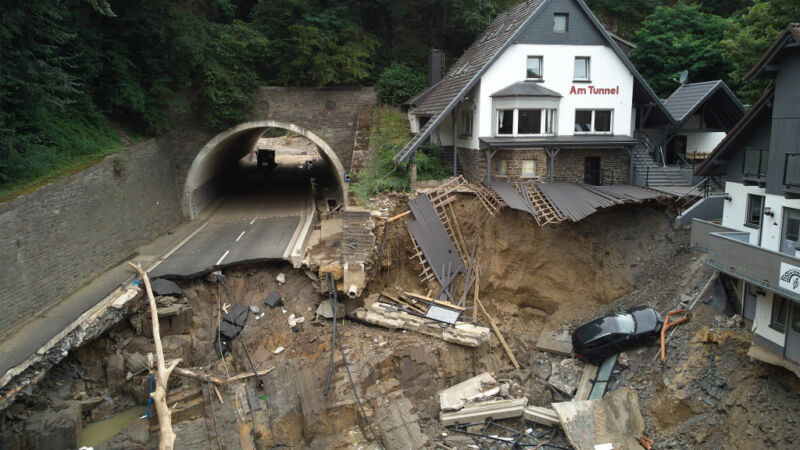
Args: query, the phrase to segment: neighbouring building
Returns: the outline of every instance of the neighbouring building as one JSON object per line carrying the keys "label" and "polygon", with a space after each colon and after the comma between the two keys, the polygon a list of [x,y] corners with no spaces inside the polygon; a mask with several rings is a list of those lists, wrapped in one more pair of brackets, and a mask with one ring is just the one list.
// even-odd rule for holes
{"label": "neighbouring building", "polygon": [[780,36],[745,77],[749,80],[766,79],[772,82],[762,96],[697,169],[697,174],[705,177],[726,176],[724,208],[721,225],[695,219],[692,225],[692,245],[708,252],[708,264],[734,279],[744,318],[751,320],[754,334],[750,355],[757,359],[788,368],[800,377],[800,84],[800,24],[791,24]]}
{"label": "neighbouring building", "polygon": [[[413,138],[395,158],[397,163],[409,161],[417,150],[433,144],[456,150],[452,155],[455,172],[462,170],[465,177],[473,181],[534,179],[592,184],[632,184],[642,177],[634,165],[636,147],[646,147],[643,130],[656,130],[666,134],[677,122],[626,56],[631,47],[607,32],[582,0],[528,0],[498,15],[482,34],[465,52],[443,77],[434,70],[429,79],[432,85],[407,102]],[[431,62],[441,62],[441,55],[432,53]]]}

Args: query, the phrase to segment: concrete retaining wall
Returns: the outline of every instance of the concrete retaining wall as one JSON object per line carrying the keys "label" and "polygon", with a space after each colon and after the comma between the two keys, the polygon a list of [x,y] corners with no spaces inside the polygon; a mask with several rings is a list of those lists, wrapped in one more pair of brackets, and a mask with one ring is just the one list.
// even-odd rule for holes
{"label": "concrete retaining wall", "polygon": [[0,336],[5,335],[33,316],[46,310],[104,271],[130,255],[136,248],[164,232],[181,220],[180,197],[175,185],[175,173],[169,151],[165,151],[156,140],[150,140],[108,157],[93,166],[10,202],[0,204],[0,288]]}

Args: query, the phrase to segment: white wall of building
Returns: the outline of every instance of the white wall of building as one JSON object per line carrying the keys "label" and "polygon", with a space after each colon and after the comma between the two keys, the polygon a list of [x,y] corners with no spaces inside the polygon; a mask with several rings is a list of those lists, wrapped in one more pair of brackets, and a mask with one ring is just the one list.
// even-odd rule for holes
{"label": "white wall of building", "polygon": [[678,135],[685,135],[687,138],[687,147],[686,149],[687,153],[702,153],[709,154],[722,140],[726,136],[726,132],[702,132],[682,133],[678,132]]}
{"label": "white wall of building", "polygon": [[[725,201],[722,224],[723,226],[750,233],[750,245],[758,245],[758,230],[744,226],[746,214],[748,194],[765,196],[765,209],[770,208],[775,216],[766,216],[762,217],[761,247],[774,251],[779,252],[781,240],[784,213],[785,208],[800,209],[800,199],[787,199],[779,195],[765,194],[765,189],[757,186],[744,186],[743,184],[728,181],[725,190],[730,197],[731,201]],[[794,255],[800,257],[800,251]]]}
{"label": "white wall of building", "polygon": [[757,296],[756,309],[753,322],[752,330],[757,334],[781,347],[785,347],[785,334],[773,329],[769,327],[771,320],[773,296],[772,292],[766,290],[766,295],[761,295]]}
{"label": "white wall of building", "polygon": [[[612,129],[614,135],[630,136],[632,128],[632,108],[633,76],[613,50],[605,46],[565,45],[543,45],[515,44],[506,49],[503,53],[481,78],[480,85],[480,93],[476,97],[477,114],[480,118],[477,130],[481,137],[492,136],[492,99],[490,95],[516,82],[525,80],[527,56],[542,56],[543,79],[542,86],[562,94],[558,115],[558,135],[574,135],[574,109],[614,109]],[[590,67],[591,83],[573,83],[574,60],[575,56],[587,56],[591,58]],[[619,88],[619,93],[614,95],[589,94],[589,86],[596,88]],[[572,87],[586,89],[586,94],[569,93]]]}

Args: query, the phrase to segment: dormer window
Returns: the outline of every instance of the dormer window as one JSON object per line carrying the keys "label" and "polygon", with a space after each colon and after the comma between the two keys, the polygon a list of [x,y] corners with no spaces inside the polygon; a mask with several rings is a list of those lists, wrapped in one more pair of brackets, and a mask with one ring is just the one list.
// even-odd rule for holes
{"label": "dormer window", "polygon": [[568,30],[568,13],[554,13],[553,28],[553,33],[566,33]]}
{"label": "dormer window", "polygon": [[527,61],[526,78],[532,80],[541,80],[543,76],[542,65],[542,56],[528,56]]}

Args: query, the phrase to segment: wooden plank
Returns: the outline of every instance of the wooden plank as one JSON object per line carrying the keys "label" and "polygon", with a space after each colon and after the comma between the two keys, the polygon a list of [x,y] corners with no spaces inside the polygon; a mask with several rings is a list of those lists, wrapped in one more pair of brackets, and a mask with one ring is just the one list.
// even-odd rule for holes
{"label": "wooden plank", "polygon": [[452,303],[440,300],[434,299],[430,297],[410,292],[404,292],[405,295],[413,297],[441,305],[442,306],[463,311],[467,308],[465,308],[460,306]]}
{"label": "wooden plank", "polygon": [[575,394],[573,400],[577,401],[588,400],[598,369],[598,366],[586,363],[585,365]]}
{"label": "wooden plank", "polygon": [[512,363],[516,369],[519,369],[520,367],[513,353],[503,337],[494,320],[488,313],[483,306],[479,299],[476,298],[477,303],[483,313],[487,318],[491,326],[505,350],[512,362]]}

